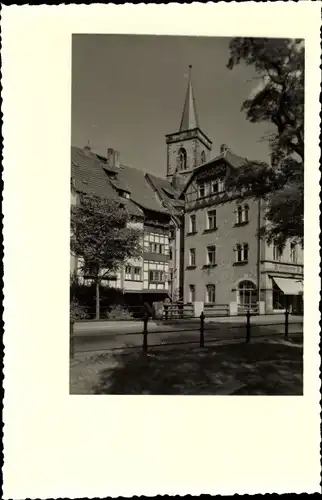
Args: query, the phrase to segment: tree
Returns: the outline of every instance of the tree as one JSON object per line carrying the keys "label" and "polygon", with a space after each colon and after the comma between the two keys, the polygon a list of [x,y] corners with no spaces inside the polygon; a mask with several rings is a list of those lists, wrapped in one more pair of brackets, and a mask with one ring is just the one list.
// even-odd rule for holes
{"label": "tree", "polygon": [[254,68],[261,82],[255,91],[242,105],[242,110],[246,112],[247,119],[253,123],[268,122],[274,125],[275,131],[268,137],[271,153],[271,165],[258,162],[250,162],[234,176],[228,179],[228,187],[239,194],[251,193],[258,198],[266,198],[267,204],[266,218],[269,224],[263,233],[268,240],[283,246],[288,238],[298,239],[303,245],[304,227],[304,43],[300,39],[235,38],[230,43],[230,57],[227,65],[230,70],[242,62]]}
{"label": "tree", "polygon": [[121,207],[114,201],[101,198],[91,195],[81,195],[80,204],[71,208],[71,250],[76,256],[81,258],[81,264],[80,269],[85,276],[93,280],[96,286],[96,318],[99,319],[100,313],[100,300],[99,291],[101,282],[116,272],[127,259],[140,257],[141,251],[141,232],[137,229],[129,226],[131,219],[127,210]]}

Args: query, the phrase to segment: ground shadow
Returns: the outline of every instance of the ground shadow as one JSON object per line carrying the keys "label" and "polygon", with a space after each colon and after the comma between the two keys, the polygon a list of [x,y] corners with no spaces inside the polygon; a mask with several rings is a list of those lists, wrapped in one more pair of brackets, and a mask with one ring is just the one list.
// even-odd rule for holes
{"label": "ground shadow", "polygon": [[269,343],[254,343],[249,345],[243,344],[233,344],[221,346],[215,346],[202,349],[190,346],[171,348],[164,347],[151,349],[149,354],[145,355],[140,351],[124,352],[113,355],[113,362],[111,367],[103,368],[99,371],[98,377],[92,389],[94,394],[145,394],[166,395],[185,394],[196,395],[217,394],[220,387],[233,381],[240,381],[245,386],[237,393],[241,395],[301,395],[303,390],[302,373],[303,369],[302,348]]}

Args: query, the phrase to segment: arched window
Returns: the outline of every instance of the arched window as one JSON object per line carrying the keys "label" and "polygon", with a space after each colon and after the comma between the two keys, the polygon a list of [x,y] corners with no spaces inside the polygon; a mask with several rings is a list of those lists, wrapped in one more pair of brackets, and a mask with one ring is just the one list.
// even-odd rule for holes
{"label": "arched window", "polygon": [[237,244],[235,248],[236,248],[236,262],[242,262],[243,260],[242,246],[241,244]]}
{"label": "arched window", "polygon": [[237,224],[241,224],[242,222],[243,214],[243,210],[241,205],[239,205],[237,206],[236,217],[236,222]]}
{"label": "arched window", "polygon": [[246,205],[244,205],[244,222],[248,222],[248,215],[249,211],[249,207],[246,203]]}
{"label": "arched window", "polygon": [[204,149],[201,153],[201,163],[205,163],[206,161],[206,155]]}
{"label": "arched window", "polygon": [[187,154],[185,149],[181,147],[178,153],[178,165],[179,171],[184,170],[187,168]]}
{"label": "arched window", "polygon": [[234,249],[236,254],[235,257],[236,264],[237,263],[246,263],[248,262],[249,252],[249,247],[248,243],[242,243],[244,244],[237,243]]}
{"label": "arched window", "polygon": [[239,283],[237,291],[237,304],[242,307],[252,308],[256,307],[257,303],[257,289],[254,283],[250,281],[246,280]]}

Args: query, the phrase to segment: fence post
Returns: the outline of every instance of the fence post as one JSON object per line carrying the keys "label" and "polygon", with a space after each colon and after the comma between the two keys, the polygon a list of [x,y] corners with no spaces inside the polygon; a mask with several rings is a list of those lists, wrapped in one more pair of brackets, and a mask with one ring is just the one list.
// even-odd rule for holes
{"label": "fence post", "polygon": [[74,348],[74,322],[71,318],[70,321],[70,358],[74,358],[75,349]]}
{"label": "fence post", "polygon": [[200,347],[204,347],[204,322],[205,316],[203,311],[202,310],[200,317]]}
{"label": "fence post", "polygon": [[148,344],[147,340],[148,330],[148,315],[149,314],[145,313],[143,321],[144,321],[143,330],[143,353],[146,354],[148,350]]}
{"label": "fence post", "polygon": [[288,308],[286,308],[285,313],[285,326],[284,339],[287,340],[288,338],[288,334],[289,318],[289,312]]}
{"label": "fence post", "polygon": [[247,318],[246,325],[246,343],[249,343],[250,341],[250,328],[251,330],[250,324],[250,320],[251,314],[249,308],[246,314],[246,320]]}

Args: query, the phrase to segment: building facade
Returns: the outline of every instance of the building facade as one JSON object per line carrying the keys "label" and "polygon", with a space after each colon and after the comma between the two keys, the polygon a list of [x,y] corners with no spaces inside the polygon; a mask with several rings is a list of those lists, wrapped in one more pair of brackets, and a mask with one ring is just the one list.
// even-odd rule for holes
{"label": "building facade", "polygon": [[[91,193],[111,199],[128,210],[131,216],[131,223],[142,231],[142,255],[139,259],[127,261],[112,278],[104,281],[106,285],[120,289],[130,302],[146,301],[150,303],[167,299],[194,304],[196,317],[205,309],[214,310],[223,305],[231,315],[244,314],[248,309],[261,314],[284,311],[287,306],[300,313],[303,309],[303,249],[292,242],[288,242],[282,253],[259,236],[259,230],[265,223],[265,202],[251,197],[240,200],[226,190],[225,179],[246,164],[247,160],[235,154],[225,145],[220,145],[219,156],[211,157],[212,143],[200,127],[189,66],[189,78],[179,130],[166,136],[167,157],[166,162],[166,179],[123,165],[118,152],[108,147],[106,157],[95,154],[88,148],[72,148],[71,203],[78,203],[79,193]],[[77,257],[71,256],[71,272],[77,270]]]}
{"label": "building facade", "polygon": [[[176,216],[176,204],[183,205],[182,201],[176,201],[180,193],[173,188],[168,181],[154,176],[153,181],[142,171],[121,164],[119,153],[108,147],[106,158],[92,152],[88,146],[84,148],[72,147],[71,158],[72,162],[71,175],[71,204],[76,205],[80,202],[81,194],[92,194],[114,200],[120,207],[126,209],[130,216],[130,225],[139,229],[142,233],[141,245],[142,249],[142,254],[139,258],[126,261],[113,276],[108,276],[102,280],[102,286],[108,286],[122,291],[126,302],[133,305],[163,301],[167,298],[172,298],[174,273],[177,287],[179,287],[179,275],[173,272],[175,268],[174,264],[177,254],[175,233],[180,231],[180,223]],[[82,261],[80,257],[71,254],[70,265],[71,274],[75,275],[83,284],[91,284],[92,280],[81,273]],[[159,182],[169,193],[166,201],[166,193],[159,195],[153,186]]]}
{"label": "building facade", "polygon": [[299,245],[289,242],[281,254],[276,247],[267,244],[260,236],[260,229],[265,223],[265,203],[261,200],[256,200],[251,197],[240,200],[227,191],[225,187],[225,178],[243,165],[243,159],[231,153],[227,147],[223,145],[221,154],[216,158],[196,169],[184,189],[185,206],[184,299],[187,303],[196,302],[198,311],[226,305],[231,315],[244,314],[248,309],[262,314],[283,311],[287,305],[298,312],[301,308],[301,295],[303,276],[303,251]]}

